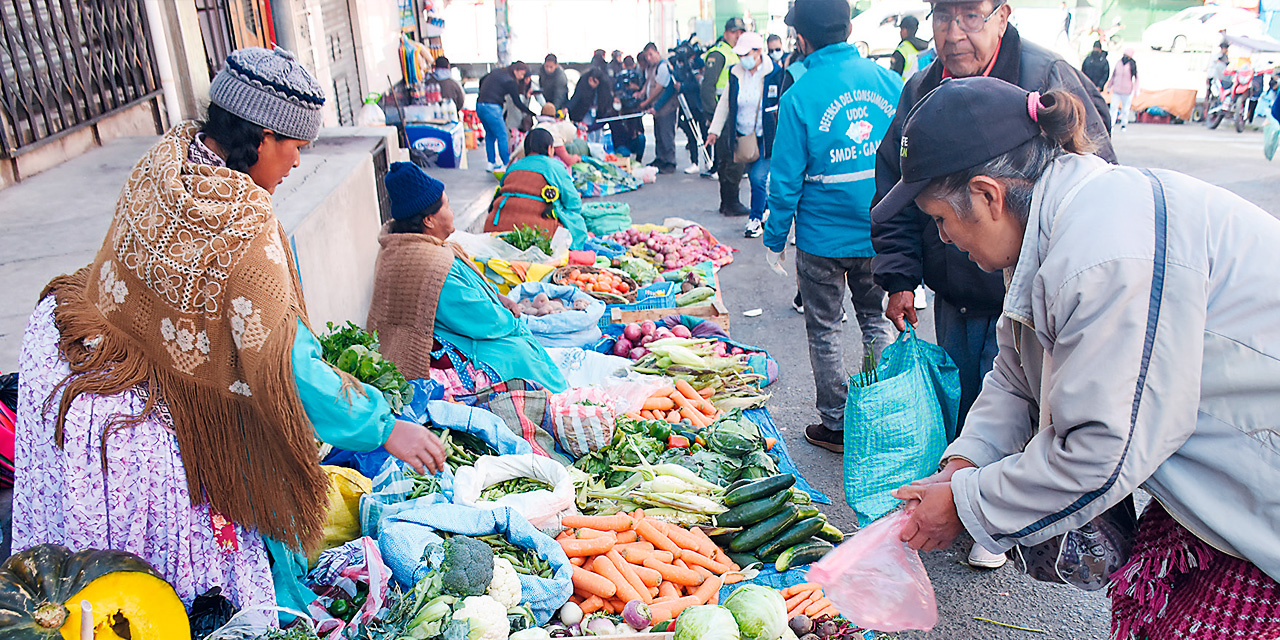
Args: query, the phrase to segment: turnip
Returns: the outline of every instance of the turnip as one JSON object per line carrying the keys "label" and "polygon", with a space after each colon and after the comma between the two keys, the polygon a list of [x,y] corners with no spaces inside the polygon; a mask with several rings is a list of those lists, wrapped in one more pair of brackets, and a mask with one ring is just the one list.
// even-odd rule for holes
{"label": "turnip", "polygon": [[650,320],[647,320],[640,323],[640,327],[642,334],[648,336],[652,336],[655,332],[657,328],[656,323]]}
{"label": "turnip", "polygon": [[642,358],[648,354],[648,350],[642,347],[633,348],[629,353],[628,357],[633,360],[638,360]]}
{"label": "turnip", "polygon": [[625,357],[630,352],[633,347],[633,345],[631,341],[624,337],[617,340],[612,351],[614,356]]}
{"label": "turnip", "polygon": [[682,324],[679,324],[672,328],[672,333],[676,336],[682,338],[692,338],[691,332],[688,327]]}
{"label": "turnip", "polygon": [[625,338],[633,343],[639,340],[644,335],[640,324],[636,323],[632,323],[625,326],[623,330],[623,335]]}

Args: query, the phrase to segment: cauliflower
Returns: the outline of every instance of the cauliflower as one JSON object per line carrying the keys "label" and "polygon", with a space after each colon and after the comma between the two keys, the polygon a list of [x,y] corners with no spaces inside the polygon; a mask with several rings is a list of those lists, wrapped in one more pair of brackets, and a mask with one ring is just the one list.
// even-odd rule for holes
{"label": "cauliflower", "polygon": [[512,564],[506,558],[496,557],[494,561],[494,567],[492,579],[485,594],[492,597],[508,609],[515,607],[521,602],[522,590],[518,575]]}
{"label": "cauliflower", "polygon": [[507,617],[507,608],[490,596],[482,595],[468,597],[463,600],[462,607],[453,613],[453,620],[467,620],[469,625],[468,640],[508,640],[509,624]]}

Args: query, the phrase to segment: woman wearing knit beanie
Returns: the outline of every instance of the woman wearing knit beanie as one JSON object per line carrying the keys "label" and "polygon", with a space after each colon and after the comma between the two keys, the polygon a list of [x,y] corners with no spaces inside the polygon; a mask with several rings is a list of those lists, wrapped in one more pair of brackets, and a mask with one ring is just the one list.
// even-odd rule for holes
{"label": "woman wearing knit beanie", "polygon": [[[511,301],[494,290],[460,246],[446,241],[453,231],[453,212],[441,183],[410,162],[393,163],[385,178],[393,218],[384,228],[375,270],[374,292],[366,327],[378,333],[384,355],[395,362],[407,378],[433,378],[450,388],[454,380],[472,378],[468,393],[482,384],[473,377],[479,371],[491,384],[516,378],[534,381],[555,393],[569,388],[567,382],[544,348],[533,337]],[[467,364],[460,368],[446,353],[465,356]]]}
{"label": "woman wearing knit beanie", "polygon": [[49,283],[27,326],[22,349],[13,528],[14,552],[42,543],[135,552],[151,563],[187,604],[216,585],[238,607],[281,603],[301,610],[314,596],[297,581],[307,565],[300,552],[317,548],[322,538],[330,482],[318,463],[317,439],[345,449],[367,451],[382,447],[421,471],[437,471],[444,461],[440,441],[422,426],[397,421],[379,391],[342,376],[321,360],[321,348],[311,331],[288,240],[272,210],[271,193],[300,161],[300,149],[318,136],[324,95],[317,81],[288,51],[251,48],[234,51],[211,83],[208,119],[175,125],[137,164],[121,192],[107,237],[91,265]]}

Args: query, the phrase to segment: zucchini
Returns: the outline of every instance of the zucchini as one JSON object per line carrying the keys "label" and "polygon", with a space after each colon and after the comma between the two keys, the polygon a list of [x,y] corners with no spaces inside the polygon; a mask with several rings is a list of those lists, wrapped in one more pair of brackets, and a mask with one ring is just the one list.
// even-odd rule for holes
{"label": "zucchini", "polygon": [[756,550],[756,555],[762,558],[777,554],[808,539],[818,533],[826,523],[825,518],[821,516],[816,516],[798,521],[777,537],[763,545]]}
{"label": "zucchini", "polygon": [[[745,485],[726,492],[723,501],[726,506],[731,508],[749,502],[760,499],[791,488],[795,481],[794,475],[788,473],[775,475],[749,483]],[[788,492],[788,498],[790,498],[790,492]]]}
{"label": "zucchini", "polygon": [[802,505],[807,505],[812,503],[812,498],[810,494],[793,486],[790,490],[790,500],[793,504]]}
{"label": "zucchini", "polygon": [[744,527],[764,520],[783,510],[787,505],[788,494],[783,490],[767,497],[740,505],[716,516],[716,526],[721,527]]}
{"label": "zucchini", "polygon": [[706,300],[715,295],[715,290],[709,287],[704,286],[697,287],[686,293],[683,293],[675,299],[675,303],[677,307],[692,305]]}
{"label": "zucchini", "polygon": [[744,553],[726,552],[727,557],[741,568],[745,569],[750,566],[761,562],[761,560],[752,555]]}
{"label": "zucchini", "polygon": [[810,518],[822,515],[819,509],[815,506],[810,504],[811,505],[798,505],[797,507],[800,512],[800,519]]}
{"label": "zucchini", "polygon": [[810,539],[795,545],[782,552],[775,562],[775,569],[779,572],[784,572],[792,568],[812,563],[817,561],[835,548],[832,544],[824,540]]}
{"label": "zucchini", "polygon": [[731,492],[741,487],[752,483],[754,480],[747,478],[742,478],[735,481],[726,487],[724,489],[725,493]]}
{"label": "zucchini", "polygon": [[828,522],[822,527],[816,535],[817,538],[838,544],[843,541],[844,535],[840,530],[830,523]]}
{"label": "zucchini", "polygon": [[799,508],[793,505],[786,505],[779,513],[753,525],[745,530],[734,536],[730,544],[729,550],[736,552],[749,552],[767,542],[799,519]]}

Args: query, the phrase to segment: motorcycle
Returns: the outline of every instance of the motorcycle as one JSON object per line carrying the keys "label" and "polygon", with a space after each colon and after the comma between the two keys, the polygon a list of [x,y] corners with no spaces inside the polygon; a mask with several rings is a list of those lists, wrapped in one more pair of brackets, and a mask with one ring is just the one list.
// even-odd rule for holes
{"label": "motorcycle", "polygon": [[1249,99],[1252,91],[1251,86],[1254,73],[1251,67],[1245,66],[1239,69],[1226,71],[1217,89],[1216,96],[1211,96],[1212,107],[1206,115],[1206,124],[1209,129],[1215,129],[1225,119],[1230,118],[1234,120],[1236,132],[1244,132]]}

